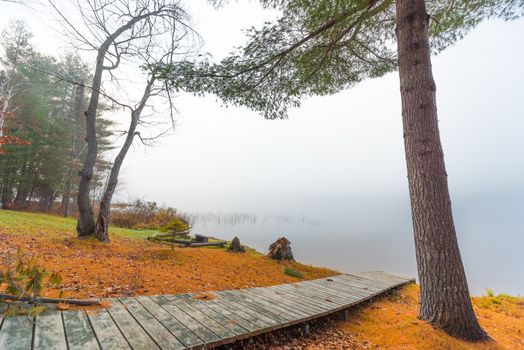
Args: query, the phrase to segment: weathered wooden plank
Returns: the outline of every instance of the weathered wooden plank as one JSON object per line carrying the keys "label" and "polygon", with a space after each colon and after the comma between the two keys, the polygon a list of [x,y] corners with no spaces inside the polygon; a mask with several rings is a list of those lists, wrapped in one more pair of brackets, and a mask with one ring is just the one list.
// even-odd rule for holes
{"label": "weathered wooden plank", "polygon": [[347,299],[340,298],[339,296],[328,293],[324,290],[319,291],[312,287],[304,285],[293,285],[288,287],[296,294],[303,296],[308,296],[314,299],[321,300],[324,302],[329,303],[335,304],[336,308],[337,307],[349,304],[348,303]]}
{"label": "weathered wooden plank", "polygon": [[346,285],[350,288],[357,290],[370,292],[373,294],[379,293],[390,288],[390,286],[382,284],[378,285],[374,281],[368,280],[364,280],[358,277],[350,276],[338,276],[332,280],[338,283]]}
{"label": "weathered wooden plank", "polygon": [[124,306],[132,315],[161,349],[170,349],[177,350],[186,348],[187,347],[183,344],[161,324],[158,320],[135,299],[133,298],[119,298],[120,301]]}
{"label": "weathered wooden plank", "polygon": [[191,306],[183,300],[174,296],[165,296],[165,298],[174,304],[180,309],[189,315],[193,318],[200,323],[204,325],[214,333],[221,339],[235,338],[235,334],[227,329],[211,318],[197,309]]}
{"label": "weathered wooden plank", "polygon": [[129,344],[134,349],[160,349],[157,345],[128,311],[117,299],[108,299],[111,304],[107,309],[109,313]]}
{"label": "weathered wooden plank", "polygon": [[220,337],[218,336],[206,327],[176,306],[164,297],[162,296],[155,296],[150,298],[154,301],[175,318],[189,329],[206,343],[213,343],[219,341]]}
{"label": "weathered wooden plank", "polygon": [[19,350],[27,350],[31,349],[33,334],[33,320],[26,316],[10,316],[3,320],[2,327],[0,330],[0,349]]}
{"label": "weathered wooden plank", "polygon": [[34,329],[34,340],[33,342],[35,350],[67,350],[67,345],[65,331],[61,313],[56,309],[54,310],[47,310],[36,317]]}
{"label": "weathered wooden plank", "polygon": [[188,348],[194,348],[199,347],[205,344],[204,340],[202,339],[194,333],[182,323],[175,318],[149,297],[143,296],[135,299],[143,306],[167,329]]}
{"label": "weathered wooden plank", "polygon": [[302,300],[323,310],[324,311],[332,309],[334,305],[332,301],[327,298],[316,296],[312,296],[308,294],[302,293],[297,293],[296,288],[289,285],[276,285],[278,286],[273,286],[268,289],[276,291],[285,295],[293,296],[296,300]]}
{"label": "weathered wooden plank", "polygon": [[331,309],[339,307],[340,303],[324,296],[310,293],[305,291],[298,291],[296,287],[293,287],[289,285],[283,285],[279,286],[271,287],[278,290],[283,292],[292,294],[299,298],[302,298],[311,302],[317,304],[327,310],[331,310]]}
{"label": "weathered wooden plank", "polygon": [[274,299],[269,301],[264,297],[253,293],[249,288],[245,290],[234,291],[240,295],[241,295],[251,299],[252,302],[257,304],[260,306],[272,309],[281,313],[282,314],[289,315],[291,319],[296,320],[294,319],[299,319],[310,316],[309,314],[304,312],[299,309],[288,308],[285,304],[279,303],[279,301]]}
{"label": "weathered wooden plank", "polygon": [[282,303],[284,303],[290,307],[299,309],[308,313],[312,314],[312,315],[325,312],[327,308],[319,305],[306,299],[297,297],[292,294],[278,290],[274,288],[256,288],[252,291],[267,296],[268,298],[275,299]]}
{"label": "weathered wooden plank", "polygon": [[85,312],[78,310],[72,311],[63,311],[62,313],[68,346],[70,350],[83,350],[100,349],[99,345],[94,332],[86,315]]}
{"label": "weathered wooden plank", "polygon": [[259,315],[248,312],[245,307],[234,303],[227,303],[224,301],[224,297],[219,296],[212,301],[221,308],[228,311],[233,314],[257,326],[258,328],[256,331],[269,328],[275,322],[271,320],[269,321],[264,317],[259,317]]}
{"label": "weathered wooden plank", "polygon": [[102,349],[112,350],[115,349],[130,349],[129,345],[117,326],[106,309],[96,310],[87,312],[87,315],[97,338]]}
{"label": "weathered wooden plank", "polygon": [[288,312],[285,312],[277,307],[271,304],[265,304],[250,295],[243,294],[238,291],[227,291],[222,293],[229,295],[240,303],[255,310],[284,324],[290,321],[296,320],[296,317]]}
{"label": "weathered wooden plank", "polygon": [[339,278],[337,277],[333,278],[331,283],[335,284],[337,286],[349,289],[358,292],[366,294],[366,295],[370,293],[372,294],[390,287],[387,285],[382,285],[378,286],[375,281],[367,280],[358,280],[352,279],[354,280],[343,278]]}
{"label": "weathered wooden plank", "polygon": [[307,307],[302,304],[291,306],[292,301],[283,298],[276,294],[271,297],[267,293],[262,293],[256,289],[248,289],[243,291],[243,293],[251,296],[258,299],[261,302],[269,304],[276,304],[281,310],[289,312],[292,315],[297,318],[304,318],[309,317],[315,314],[317,312],[312,311]]}
{"label": "weathered wooden plank", "polygon": [[204,301],[198,301],[203,304],[208,308],[211,309],[217,313],[222,315],[226,317],[233,322],[239,325],[247,330],[251,333],[254,333],[261,329],[266,328],[268,325],[262,322],[260,323],[256,322],[252,322],[242,317],[236,313],[231,311],[230,308],[224,308],[223,305],[215,300],[208,300]]}
{"label": "weathered wooden plank", "polygon": [[398,283],[390,284],[385,284],[382,282],[378,282],[371,280],[364,279],[358,276],[337,276],[337,282],[345,284],[350,288],[358,288],[370,291],[373,296],[384,293],[386,291],[404,284],[405,283],[396,284]]}
{"label": "weathered wooden plank", "polygon": [[207,300],[199,300],[194,298],[187,294],[181,294],[174,297],[179,298],[206,315],[226,328],[232,332],[236,335],[242,335],[250,332],[249,327],[245,329],[242,325],[243,322],[238,322],[238,319],[233,320],[229,318],[224,314],[218,312],[211,308]]}
{"label": "weathered wooden plank", "polygon": [[250,307],[246,307],[246,305],[238,301],[231,296],[227,295],[220,295],[219,302],[220,300],[223,304],[231,306],[243,311],[243,313],[250,315],[255,318],[261,320],[266,323],[272,326],[279,324],[281,320],[276,316],[268,316],[268,314],[259,312],[258,310],[254,310],[254,308]]}
{"label": "weathered wooden plank", "polygon": [[348,290],[339,289],[334,286],[328,286],[316,284],[317,283],[304,282],[304,286],[307,286],[324,294],[329,296],[338,298],[347,303],[351,303],[367,297],[373,293],[360,293],[356,294],[351,292]]}
{"label": "weathered wooden plank", "polygon": [[350,295],[356,298],[366,297],[370,294],[373,294],[373,290],[365,289],[348,285],[335,280],[330,279],[328,280],[320,280],[308,281],[309,284],[318,286],[319,287],[326,288]]}
{"label": "weathered wooden plank", "polygon": [[[407,275],[399,273],[392,272],[376,271],[374,272],[379,272],[385,274],[395,277],[397,277],[403,280],[407,283],[412,283],[416,281],[416,279]],[[365,272],[361,273],[364,274],[365,274]]]}
{"label": "weathered wooden plank", "polygon": [[363,287],[373,287],[379,290],[383,290],[382,289],[391,287],[391,283],[376,280],[361,276],[353,275],[345,274],[347,275],[340,275],[335,277],[343,281],[351,282],[353,285]]}
{"label": "weathered wooden plank", "polygon": [[327,280],[321,280],[317,281],[310,281],[311,285],[315,285],[321,288],[327,289],[329,290],[336,291],[356,300],[359,300],[363,298],[366,298],[370,295],[374,294],[374,292],[368,290],[364,290],[359,288],[355,288],[340,283],[325,281]]}
{"label": "weathered wooden plank", "polygon": [[356,273],[351,275],[358,276],[376,281],[384,282],[385,283],[389,284],[400,283],[404,281],[403,279],[393,276],[390,274],[384,274],[378,271],[368,271],[370,272]]}
{"label": "weathered wooden plank", "polygon": [[331,299],[336,300],[342,303],[350,303],[359,299],[359,297],[353,296],[348,293],[334,290],[324,287],[309,283],[310,282],[304,282],[304,283],[296,287],[299,290],[306,289],[312,293],[317,293],[318,295],[325,296]]}
{"label": "weathered wooden plank", "polygon": [[222,292],[221,291],[222,295],[229,297],[227,300],[231,300],[247,308],[248,311],[255,313],[259,315],[259,317],[265,317],[269,319],[274,320],[276,324],[288,325],[291,320],[290,318],[281,316],[273,311],[259,306],[255,304],[228,292]]}
{"label": "weathered wooden plank", "polygon": [[392,274],[386,273],[379,271],[370,271],[372,272],[358,273],[353,275],[359,276],[373,280],[382,282],[390,284],[398,284],[405,283],[411,280],[411,279],[403,277],[396,276]]}
{"label": "weathered wooden plank", "polygon": [[287,290],[283,290],[277,286],[273,286],[263,291],[266,292],[271,292],[276,294],[284,298],[293,300],[297,303],[301,305],[307,305],[314,310],[317,310],[317,313],[322,313],[332,308],[332,305],[326,305],[323,303],[319,303],[318,300],[312,299],[308,297],[304,296],[298,296],[293,293],[291,293]]}
{"label": "weathered wooden plank", "polygon": [[358,300],[362,298],[366,298],[373,293],[371,291],[357,288],[348,288],[344,285],[332,282],[320,281],[317,283],[313,283],[313,281],[307,281],[304,285],[314,289],[320,290],[325,292],[339,297],[343,299],[352,299],[352,301]]}

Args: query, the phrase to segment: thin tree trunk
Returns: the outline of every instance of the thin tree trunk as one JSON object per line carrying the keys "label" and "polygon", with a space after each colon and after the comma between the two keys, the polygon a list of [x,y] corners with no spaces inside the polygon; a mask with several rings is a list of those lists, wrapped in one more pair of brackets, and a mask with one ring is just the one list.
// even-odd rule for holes
{"label": "thin tree trunk", "polygon": [[107,185],[100,202],[99,211],[96,226],[96,231],[95,235],[98,240],[102,242],[109,242],[109,232],[108,230],[110,218],[110,209],[112,198],[118,183],[118,178],[121,167],[136,134],[136,130],[142,112],[151,94],[151,90],[155,81],[154,76],[148,83],[146,87],[142,98],[138,108],[131,112],[131,119],[126,138],[123,145],[114,161],[108,180]]}
{"label": "thin tree trunk", "polygon": [[114,162],[108,179],[107,185],[99,205],[99,211],[97,219],[95,237],[102,242],[109,242],[109,234],[108,229],[110,217],[110,208],[112,197],[116,189],[120,169],[124,159],[133,141],[135,135],[137,123],[133,120],[130,125],[126,139]]}
{"label": "thin tree trunk", "polygon": [[72,171],[72,165],[68,170],[66,186],[66,188],[63,199],[63,217],[67,217],[71,215],[70,202],[71,197],[71,193]]}
{"label": "thin tree trunk", "polygon": [[17,194],[15,198],[15,208],[18,210],[23,210],[27,208],[27,197],[31,186],[34,181],[34,175],[28,173],[29,169],[35,169],[35,163],[30,164],[27,160],[22,168],[20,176],[20,180],[16,190]]}
{"label": "thin tree trunk", "polygon": [[70,158],[70,162],[67,176],[66,189],[64,196],[64,216],[67,217],[71,215],[70,201],[71,197],[72,176],[74,164],[78,156],[76,151],[77,137],[77,125],[80,125],[80,121],[82,117],[83,111],[83,105],[84,101],[85,89],[83,83],[75,88],[74,95],[74,104],[72,110],[71,120],[72,136],[72,140]]}
{"label": "thin tree trunk", "polygon": [[[7,115],[6,116],[7,108],[7,100],[4,96],[4,89],[6,77],[5,78],[5,73],[4,71],[0,71],[0,137],[2,137],[4,132],[4,126]],[[0,142],[0,147],[2,146]]]}
{"label": "thin tree trunk", "polygon": [[458,245],[453,219],[443,154],[438,127],[436,99],[436,87],[432,73],[428,31],[429,16],[426,11],[424,0],[398,0],[396,4],[397,18],[397,38],[404,138],[418,271],[421,288],[421,307],[419,317],[453,336],[472,341],[487,339],[487,335],[479,325],[473,310],[464,269]]}
{"label": "thin tree trunk", "polygon": [[[6,77],[4,71],[0,71],[0,137],[4,136],[4,132],[5,122],[7,118],[7,114],[9,106],[9,101],[12,94],[10,90],[4,97],[4,93],[6,82]],[[0,143],[0,148],[2,146]]]}

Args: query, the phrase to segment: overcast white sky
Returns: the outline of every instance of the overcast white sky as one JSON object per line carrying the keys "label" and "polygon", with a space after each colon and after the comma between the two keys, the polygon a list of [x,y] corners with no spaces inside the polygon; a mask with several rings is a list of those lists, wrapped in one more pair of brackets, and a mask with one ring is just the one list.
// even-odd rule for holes
{"label": "overcast white sky", "polygon": [[[199,98],[181,95],[177,100],[178,126],[174,135],[165,139],[155,148],[136,147],[124,164],[119,198],[140,197],[192,211],[256,211],[261,205],[272,207],[287,206],[292,199],[313,200],[317,198],[343,197],[355,195],[407,195],[407,186],[401,124],[398,75],[391,74],[383,78],[364,82],[352,89],[333,96],[307,99],[301,108],[292,110],[288,120],[267,121],[247,109],[221,107],[214,97]],[[490,21],[482,24],[461,41],[434,59],[433,63],[438,92],[439,119],[451,188],[453,196],[501,193],[524,193],[524,166],[522,153],[524,149],[524,86],[524,44],[524,19],[513,22]],[[190,1],[196,27],[206,41],[206,49],[219,58],[244,41],[241,29],[261,24],[273,14],[262,11],[255,2],[240,1],[217,11],[202,2]],[[0,28],[11,18],[24,18],[35,34],[34,43],[37,49],[54,54],[67,47],[50,27],[55,26],[42,14],[3,2],[0,14]]]}

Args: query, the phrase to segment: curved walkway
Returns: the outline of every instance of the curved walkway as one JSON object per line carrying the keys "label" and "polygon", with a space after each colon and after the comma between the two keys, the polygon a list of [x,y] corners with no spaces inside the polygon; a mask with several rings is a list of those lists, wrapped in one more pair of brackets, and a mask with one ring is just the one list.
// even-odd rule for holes
{"label": "curved walkway", "polygon": [[115,349],[200,349],[232,343],[238,340],[292,325],[299,324],[346,309],[399,286],[414,282],[414,278],[382,272],[337,275],[333,277],[276,286],[214,292],[215,298],[211,300],[196,300],[189,294],[132,297],[109,299],[110,307],[92,311],[60,311],[49,309],[33,320],[25,316],[15,316],[2,320],[0,331],[0,349],[58,349],[62,350]]}

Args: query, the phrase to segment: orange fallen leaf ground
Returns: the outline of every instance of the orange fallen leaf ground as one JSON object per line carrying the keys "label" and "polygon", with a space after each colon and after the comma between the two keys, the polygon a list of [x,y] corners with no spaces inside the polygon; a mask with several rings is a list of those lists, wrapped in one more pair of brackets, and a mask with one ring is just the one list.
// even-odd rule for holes
{"label": "orange fallen leaf ground", "polygon": [[[301,273],[306,280],[335,275],[336,271],[293,263],[279,264],[261,255],[250,252],[241,254],[228,252],[223,249],[191,248],[177,248],[172,252],[170,247],[160,246],[141,239],[125,238],[115,235],[110,244],[102,244],[92,240],[79,240],[75,238],[74,221],[43,215],[0,211],[0,261],[4,266],[6,254],[13,252],[19,247],[33,256],[50,271],[58,272],[62,275],[64,296],[72,298],[109,297],[132,295],[147,295],[184,292],[197,292],[200,298],[213,298],[209,291],[296,282],[297,279],[284,274],[284,267],[289,266]],[[278,345],[274,345],[274,339],[248,348],[259,349],[403,349],[416,350],[442,349],[459,350],[524,349],[524,298],[504,296],[477,297],[473,299],[476,312],[482,325],[495,341],[489,343],[473,344],[457,340],[417,319],[419,304],[419,291],[417,285],[409,285],[383,299],[353,311],[348,321],[339,322],[307,337],[300,335],[288,339],[280,333]],[[48,288],[44,296],[57,297],[60,290]]]}
{"label": "orange fallen leaf ground", "polygon": [[[293,262],[280,264],[257,253],[231,253],[223,249],[195,248],[176,248],[173,252],[170,247],[149,242],[142,239],[134,239],[114,237],[110,244],[103,244],[91,239],[81,240],[76,238],[74,232],[69,231],[57,233],[52,230],[35,230],[29,234],[16,232],[12,227],[7,231],[0,227],[0,258],[4,266],[8,252],[14,253],[19,246],[26,254],[31,255],[50,272],[58,272],[62,278],[62,290],[66,298],[112,297],[134,295],[150,295],[187,292],[198,292],[272,285],[300,281],[283,273],[284,266],[289,266],[301,273],[305,279],[313,279],[338,274],[330,269],[312,267]],[[58,297],[60,289],[46,288],[42,295],[50,297]]]}
{"label": "orange fallen leaf ground", "polygon": [[391,296],[352,313],[349,320],[338,325],[338,329],[354,335],[361,344],[367,344],[368,348],[389,349],[431,350],[438,349],[461,350],[479,350],[524,349],[524,298],[510,297],[511,296],[474,297],[473,301],[476,313],[482,326],[494,340],[493,342],[474,344],[454,339],[443,332],[435,329],[428,324],[417,319],[419,304],[419,289],[417,285],[411,285],[405,287]]}

